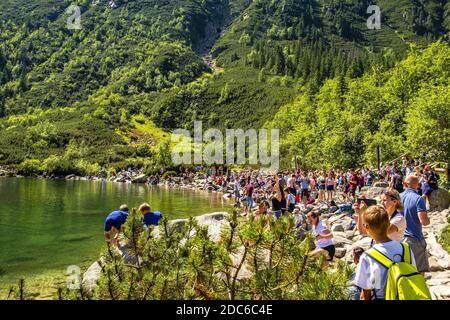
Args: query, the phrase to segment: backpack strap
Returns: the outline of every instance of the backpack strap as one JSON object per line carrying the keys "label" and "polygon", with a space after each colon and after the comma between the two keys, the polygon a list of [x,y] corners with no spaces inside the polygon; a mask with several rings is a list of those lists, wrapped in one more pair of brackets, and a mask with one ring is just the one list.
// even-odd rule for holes
{"label": "backpack strap", "polygon": [[409,245],[407,243],[403,243],[402,241],[403,253],[403,261],[409,264],[411,264],[411,257]]}
{"label": "backpack strap", "polygon": [[376,261],[388,269],[393,265],[393,261],[387,257],[375,248],[371,248],[370,250],[366,251],[367,254]]}

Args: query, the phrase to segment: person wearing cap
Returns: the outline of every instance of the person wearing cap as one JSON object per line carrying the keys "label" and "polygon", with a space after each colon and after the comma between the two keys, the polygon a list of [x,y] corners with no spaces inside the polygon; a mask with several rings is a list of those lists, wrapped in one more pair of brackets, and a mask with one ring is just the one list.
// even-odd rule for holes
{"label": "person wearing cap", "polygon": [[118,243],[118,239],[122,225],[125,223],[128,216],[128,206],[125,204],[121,205],[118,211],[111,212],[107,217],[104,224],[104,233],[106,242],[110,243],[117,245]]}
{"label": "person wearing cap", "polygon": [[162,218],[162,216],[161,212],[152,212],[151,209],[150,204],[146,203],[144,203],[139,207],[139,211],[143,214],[143,226],[147,228],[152,225],[157,226],[159,222]]}

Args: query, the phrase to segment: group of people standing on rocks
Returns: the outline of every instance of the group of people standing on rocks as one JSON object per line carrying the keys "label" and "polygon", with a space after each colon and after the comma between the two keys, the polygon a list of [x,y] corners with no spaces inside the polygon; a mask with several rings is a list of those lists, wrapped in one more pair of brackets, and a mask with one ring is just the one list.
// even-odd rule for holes
{"label": "group of people standing on rocks", "polygon": [[[325,255],[329,265],[333,261],[336,249],[333,238],[333,233],[321,218],[317,206],[324,206],[333,210],[334,214],[347,211],[352,219],[349,230],[358,230],[361,235],[369,236],[372,240],[370,249],[354,248],[353,252],[356,271],[352,278],[352,287],[356,293],[353,299],[386,299],[392,289],[389,280],[391,267],[404,264],[416,271],[409,281],[416,282],[417,292],[409,292],[409,297],[428,299],[430,295],[423,278],[424,273],[430,271],[425,240],[421,227],[431,224],[427,212],[426,199],[437,188],[439,176],[429,165],[413,166],[410,159],[403,158],[402,166],[398,168],[395,163],[390,163],[377,172],[371,169],[349,170],[307,171],[297,170],[293,172],[264,173],[258,170],[231,171],[226,169],[218,170],[209,170],[206,174],[208,179],[224,188],[233,184],[235,206],[241,208],[241,216],[255,215],[256,220],[265,215],[278,219],[288,215],[293,215],[297,226],[296,230],[300,238],[310,233],[314,236],[315,249],[310,255]],[[128,215],[128,206],[122,205],[119,211],[112,212],[105,221],[105,239],[118,244],[118,235]],[[139,208],[143,215],[143,226],[157,225],[162,216],[159,212],[151,212],[150,204],[144,203]],[[366,199],[364,192],[372,189],[376,182],[384,182],[384,188],[379,203],[374,199]],[[193,179],[193,173],[187,170],[182,173],[183,179]]]}

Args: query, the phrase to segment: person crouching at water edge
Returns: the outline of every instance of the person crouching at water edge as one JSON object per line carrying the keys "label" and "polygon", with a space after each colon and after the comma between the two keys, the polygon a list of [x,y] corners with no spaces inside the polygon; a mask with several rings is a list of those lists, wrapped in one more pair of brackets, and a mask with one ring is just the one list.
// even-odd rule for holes
{"label": "person crouching at water edge", "polygon": [[333,239],[333,235],[324,222],[320,220],[318,212],[310,212],[307,216],[308,221],[312,228],[313,233],[315,237],[315,243],[316,249],[309,254],[314,255],[319,255],[325,252],[329,253],[326,260],[330,263],[333,259],[335,254],[335,247]]}
{"label": "person crouching at water edge", "polygon": [[143,217],[143,224],[144,228],[147,228],[152,225],[157,226],[159,222],[162,218],[162,216],[161,212],[152,212],[151,209],[150,204],[146,203],[144,203],[139,207],[139,211],[142,213]]}
{"label": "person crouching at water edge", "polygon": [[118,245],[119,236],[121,228],[121,226],[125,223],[128,216],[128,210],[129,212],[128,206],[124,204],[125,205],[121,205],[118,211],[111,212],[107,217],[104,224],[104,230],[105,240],[109,243],[116,245]]}

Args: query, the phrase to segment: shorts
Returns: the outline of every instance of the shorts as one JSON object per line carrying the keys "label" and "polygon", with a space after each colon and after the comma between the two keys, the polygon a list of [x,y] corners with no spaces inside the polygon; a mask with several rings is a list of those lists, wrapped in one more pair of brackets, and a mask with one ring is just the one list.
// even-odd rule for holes
{"label": "shorts", "polygon": [[301,192],[301,198],[305,197],[308,198],[309,198],[309,191],[306,189],[302,189]]}
{"label": "shorts", "polygon": [[328,252],[328,256],[327,261],[332,261],[335,255],[335,245],[331,245],[323,248],[320,249],[327,251]]}
{"label": "shorts", "polygon": [[428,263],[427,245],[425,240],[418,240],[414,238],[410,237],[405,237],[403,241],[409,245],[411,250],[413,253],[418,271],[422,273],[425,272],[429,272],[430,270],[429,261]]}
{"label": "shorts", "polygon": [[112,219],[107,219],[104,224],[104,231],[107,232],[111,231],[113,227],[118,230],[122,229],[121,228],[121,224],[116,221]]}
{"label": "shorts", "polygon": [[327,187],[327,191],[334,191],[334,186],[332,185],[328,185]]}
{"label": "shorts", "polygon": [[277,210],[273,212],[273,213],[277,219],[281,218],[282,214],[282,210]]}
{"label": "shorts", "polygon": [[319,190],[325,190],[326,186],[325,188],[325,185],[319,185]]}
{"label": "shorts", "polygon": [[294,188],[289,188],[289,190],[290,194],[291,194],[295,195],[296,193],[296,189]]}

